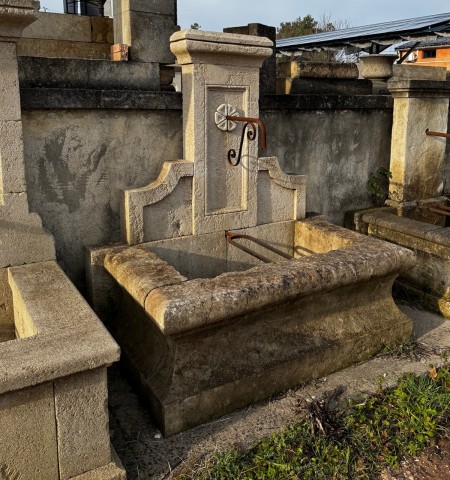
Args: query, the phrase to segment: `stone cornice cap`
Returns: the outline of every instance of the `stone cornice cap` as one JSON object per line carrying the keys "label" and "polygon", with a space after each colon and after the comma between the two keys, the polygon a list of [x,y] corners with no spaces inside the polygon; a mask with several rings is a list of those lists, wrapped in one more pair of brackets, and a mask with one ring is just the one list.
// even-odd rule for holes
{"label": "stone cornice cap", "polygon": [[22,35],[23,29],[35,21],[39,14],[39,9],[40,5],[39,1],[33,0],[0,0],[0,41],[19,39]]}
{"label": "stone cornice cap", "polygon": [[172,35],[170,48],[176,57],[179,64],[183,65],[197,63],[223,65],[236,65],[243,66],[260,67],[265,59],[272,55],[273,51],[273,42],[267,38],[254,36],[193,30],[183,30]]}
{"label": "stone cornice cap", "polygon": [[448,98],[450,91],[450,82],[446,81],[424,80],[400,80],[393,78],[388,81],[388,88],[393,97],[424,98]]}

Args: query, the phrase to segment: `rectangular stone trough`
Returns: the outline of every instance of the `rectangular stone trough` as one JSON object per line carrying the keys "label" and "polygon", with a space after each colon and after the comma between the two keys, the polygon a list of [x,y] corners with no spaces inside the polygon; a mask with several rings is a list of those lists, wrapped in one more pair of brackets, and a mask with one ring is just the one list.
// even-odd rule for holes
{"label": "rectangular stone trough", "polygon": [[108,327],[121,346],[124,361],[165,435],[176,433],[315,378],[325,375],[371,356],[385,346],[408,340],[412,333],[412,322],[397,309],[391,294],[392,285],[398,274],[412,267],[416,259],[411,251],[331,224],[319,217],[303,221],[288,221],[264,225],[235,232],[254,235],[285,251],[293,253],[298,259],[264,264],[226,242],[225,233],[193,236],[131,246],[115,246],[91,250],[93,302],[104,314]]}
{"label": "rectangular stone trough", "polygon": [[0,342],[0,478],[39,480],[125,480],[125,471],[116,465],[110,445],[107,399],[106,367],[119,359],[119,348],[91,309],[55,262],[50,261],[10,268],[8,272],[10,288],[12,292],[16,339]]}
{"label": "rectangular stone trough", "polygon": [[[450,319],[450,229],[444,226],[445,217],[440,214],[440,223],[432,216],[428,219],[431,223],[415,219],[417,215],[412,211],[412,218],[397,216],[394,209],[385,208],[377,211],[360,212],[361,221],[359,223],[360,230],[365,232],[369,235],[410,249],[415,252],[417,259],[416,265],[413,269],[403,272],[398,281],[398,286],[405,292],[420,301],[428,309],[439,312],[446,317]],[[423,212],[421,218],[425,219]]]}

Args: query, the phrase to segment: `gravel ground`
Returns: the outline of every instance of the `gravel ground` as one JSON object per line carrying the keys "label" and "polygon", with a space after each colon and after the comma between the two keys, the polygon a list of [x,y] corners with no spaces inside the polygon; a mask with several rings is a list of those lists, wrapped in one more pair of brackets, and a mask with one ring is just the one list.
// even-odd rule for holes
{"label": "gravel ground", "polygon": [[[256,441],[284,428],[287,424],[299,419],[298,402],[303,399],[316,396],[343,386],[346,396],[369,394],[376,390],[381,378],[385,386],[395,384],[399,376],[405,372],[424,373],[430,363],[437,366],[442,363],[441,350],[450,347],[450,322],[437,315],[400,304],[401,309],[414,320],[415,338],[424,345],[428,353],[419,358],[405,358],[379,357],[336,373],[268,400],[235,412],[220,419],[165,439],[154,424],[150,415],[128,383],[125,375],[117,364],[109,369],[109,405],[112,442],[126,470],[129,480],[155,480],[170,479],[185,469],[189,469],[206,458],[214,452],[226,449],[233,445],[243,448],[249,447]],[[384,472],[383,480],[429,479],[450,480],[450,443],[444,441],[428,450],[419,458],[406,461],[399,472]]]}

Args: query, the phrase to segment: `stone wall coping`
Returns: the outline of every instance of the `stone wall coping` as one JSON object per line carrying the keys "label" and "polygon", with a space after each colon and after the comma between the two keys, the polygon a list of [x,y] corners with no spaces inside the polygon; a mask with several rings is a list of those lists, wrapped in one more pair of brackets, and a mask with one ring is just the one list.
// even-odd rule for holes
{"label": "stone wall coping", "polygon": [[[21,105],[23,109],[108,109],[165,110],[182,110],[182,94],[173,92],[140,91],[134,90],[114,90],[47,88],[35,88],[21,87]],[[298,95],[261,95],[260,100],[260,110],[266,111],[271,110],[371,110],[393,110],[393,97],[383,95],[316,95],[300,94]]]}
{"label": "stone wall coping", "polygon": [[13,295],[15,312],[29,331],[36,331],[35,335],[0,343],[0,394],[38,384],[84,371],[107,366],[119,359],[120,351],[118,346],[95,314],[55,261],[38,263],[25,265],[8,269],[9,280]]}
{"label": "stone wall coping", "polygon": [[[329,291],[339,287],[399,272],[412,267],[415,262],[415,256],[410,250],[356,233],[329,223],[321,219],[313,219],[298,223],[306,223],[309,229],[317,229],[317,235],[342,235],[344,248],[323,254],[304,257],[298,260],[258,266],[245,271],[225,273],[211,279],[195,279],[153,289],[145,298],[145,310],[152,317],[164,334],[173,335],[201,327],[257,310],[301,296],[323,291]],[[151,242],[148,246],[151,251]]]}
{"label": "stone wall coping", "polygon": [[450,82],[434,80],[396,79],[394,78],[388,81],[388,86],[389,90],[394,97],[448,97],[450,94]]}
{"label": "stone wall coping", "polygon": [[312,94],[294,94],[292,95],[265,95],[260,97],[260,109],[263,110],[371,110],[375,109],[384,110],[393,110],[393,98],[389,95],[350,95]]}
{"label": "stone wall coping", "polygon": [[265,37],[259,37],[248,35],[235,34],[211,32],[192,30],[184,30],[171,35],[170,49],[176,57],[179,65],[197,64],[218,65],[233,65],[237,66],[259,68],[265,59],[269,57],[273,54],[273,42]]}
{"label": "stone wall coping", "polygon": [[21,88],[20,92],[22,109],[88,109],[149,110],[182,110],[182,97],[180,93],[170,92],[126,90],[67,89],[53,88]]}
{"label": "stone wall coping", "polygon": [[267,38],[258,36],[239,34],[215,32],[187,29],[175,33],[171,36],[170,40],[172,43],[184,40],[192,40],[217,44],[231,44],[239,46],[245,46],[266,47],[270,48],[273,47],[273,42]]}

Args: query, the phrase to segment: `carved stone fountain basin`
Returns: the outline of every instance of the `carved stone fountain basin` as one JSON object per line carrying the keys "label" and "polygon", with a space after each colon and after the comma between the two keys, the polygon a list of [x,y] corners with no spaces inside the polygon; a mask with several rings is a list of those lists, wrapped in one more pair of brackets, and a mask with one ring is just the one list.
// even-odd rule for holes
{"label": "carved stone fountain basin", "polygon": [[[285,222],[244,230],[286,251],[292,250],[299,259],[249,267],[235,256],[246,254],[227,244],[223,233],[223,246],[227,252],[222,265],[249,269],[223,273],[211,278],[188,278],[181,273],[187,264],[222,248],[215,242],[204,244],[206,240],[198,236],[188,252],[179,250],[178,262],[170,264],[162,259],[175,258],[172,250],[159,241],[134,246],[116,246],[93,251],[97,264],[102,263],[120,288],[110,291],[109,298],[114,298],[115,312],[108,320],[108,327],[121,346],[123,359],[165,435],[171,435],[302,383],[327,374],[367,358],[385,346],[407,340],[412,334],[411,320],[399,311],[392,299],[391,290],[394,279],[414,264],[414,255],[411,251],[332,225],[319,216],[308,220]],[[220,264],[213,260],[210,272]],[[185,237],[186,244],[195,238]],[[259,262],[248,256],[251,262]]]}

